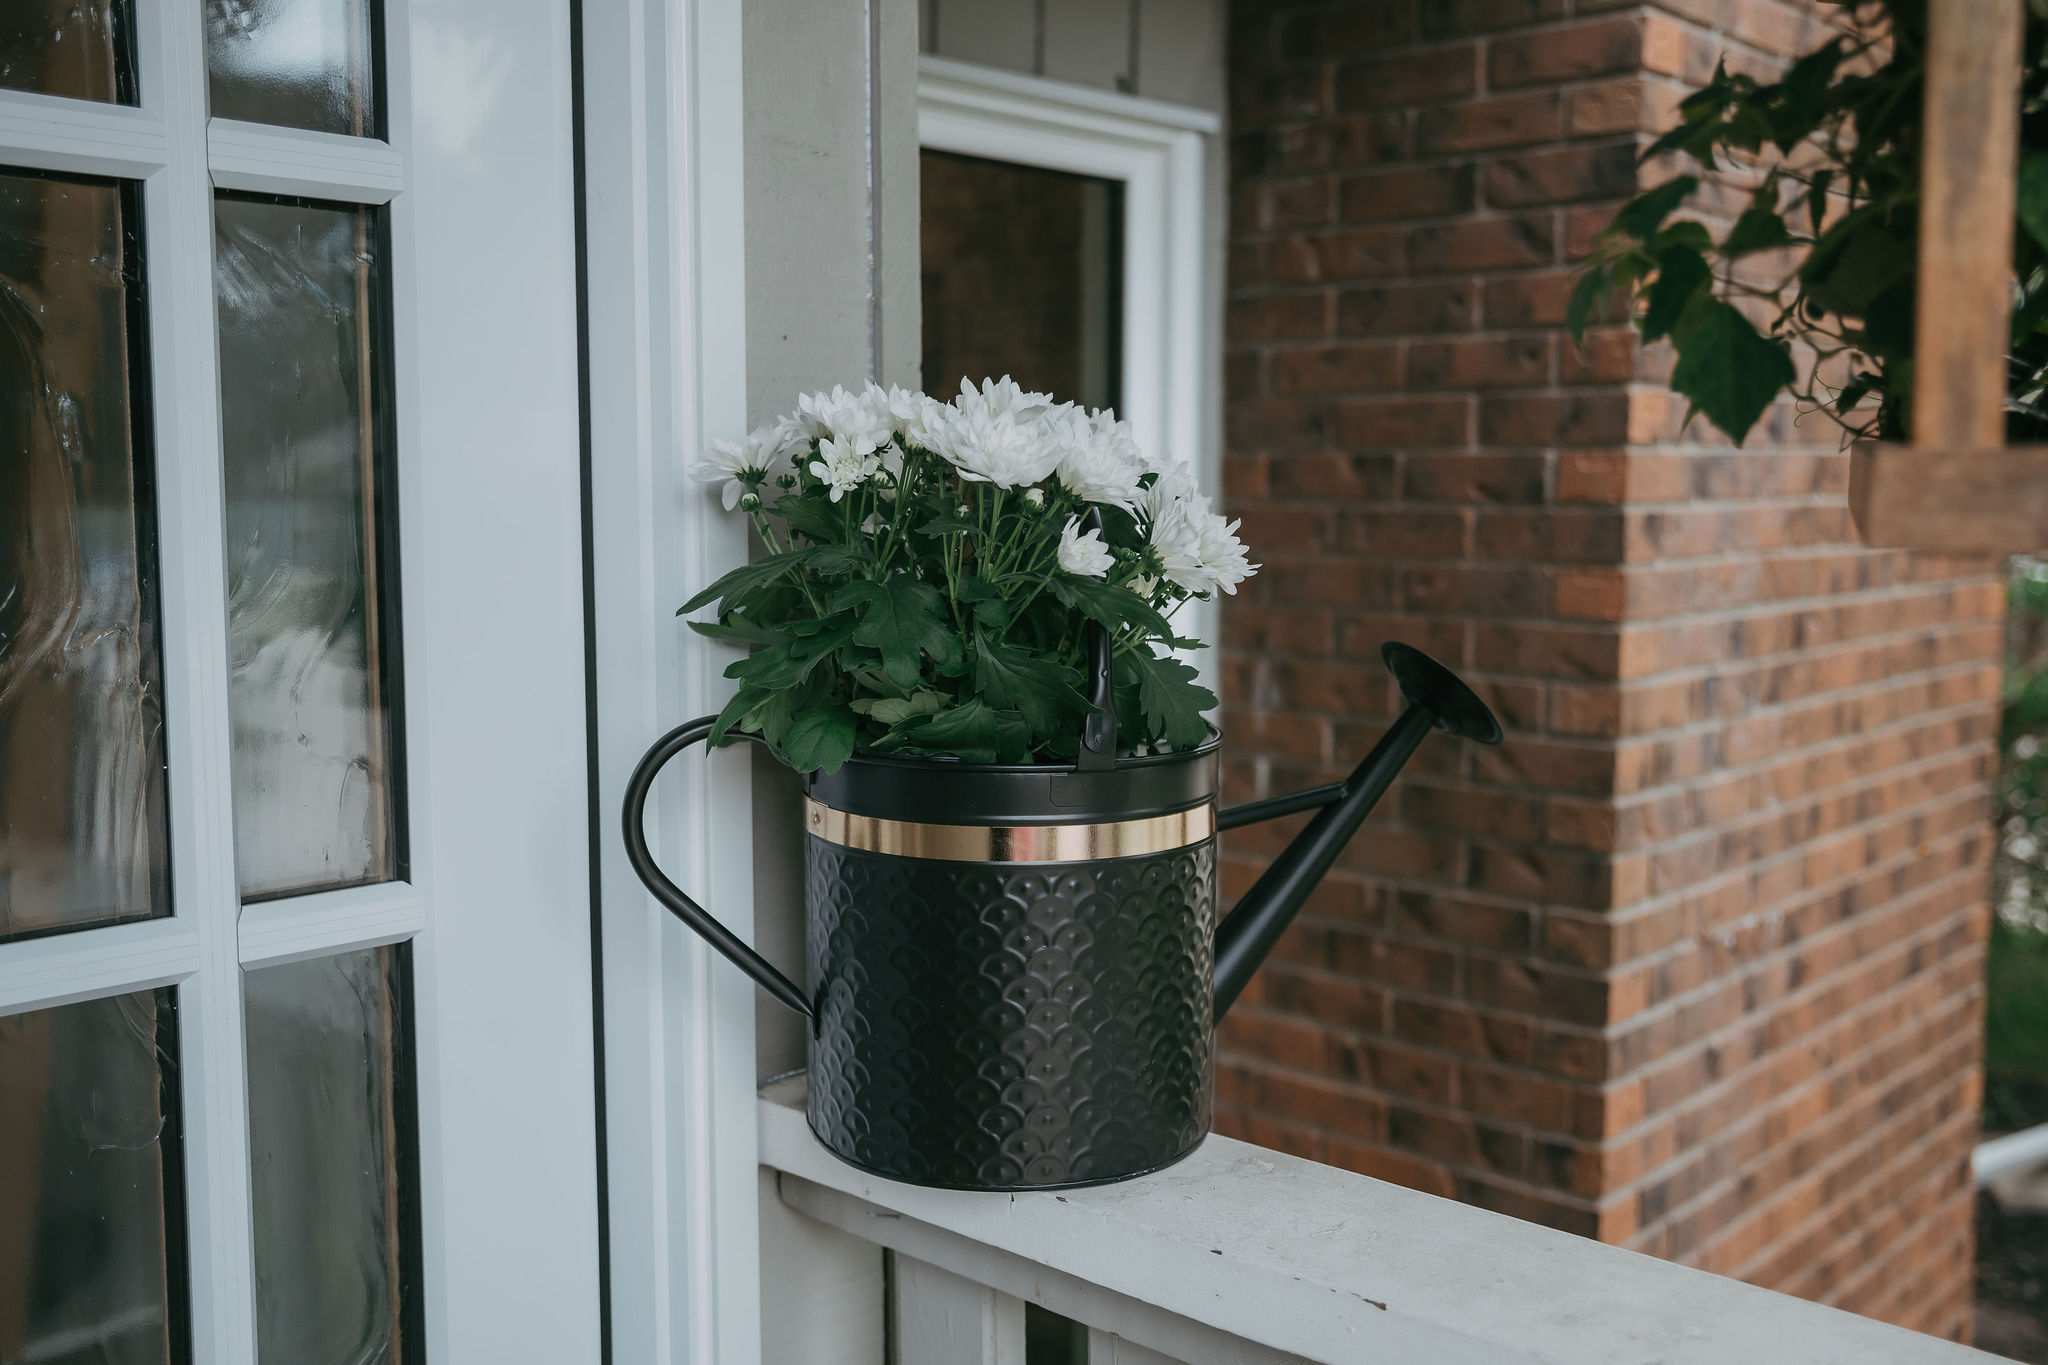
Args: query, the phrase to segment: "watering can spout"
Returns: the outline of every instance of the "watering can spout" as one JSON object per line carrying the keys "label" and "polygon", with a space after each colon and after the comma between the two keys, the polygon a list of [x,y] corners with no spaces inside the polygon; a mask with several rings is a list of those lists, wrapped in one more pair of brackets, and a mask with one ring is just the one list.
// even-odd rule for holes
{"label": "watering can spout", "polygon": [[1218,928],[1215,945],[1213,1015],[1220,1020],[1402,767],[1433,728],[1487,745],[1499,744],[1503,734],[1493,714],[1454,673],[1415,648],[1393,641],[1382,647],[1382,655],[1408,704],[1389,730],[1343,782],[1222,811],[1217,823],[1221,830],[1314,808],[1320,811],[1277,857]]}

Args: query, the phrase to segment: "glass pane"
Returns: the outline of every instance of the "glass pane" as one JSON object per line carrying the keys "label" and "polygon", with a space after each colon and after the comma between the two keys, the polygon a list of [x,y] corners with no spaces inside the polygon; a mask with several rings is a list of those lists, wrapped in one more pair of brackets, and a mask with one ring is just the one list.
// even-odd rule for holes
{"label": "glass pane", "polygon": [[259,1358],[263,1365],[397,1365],[417,1358],[417,1219],[413,1200],[415,1157],[402,949],[382,948],[245,972],[245,991]]}
{"label": "glass pane", "polygon": [[134,104],[135,96],[130,36],[133,32],[127,0],[8,0],[0,6],[0,88],[89,100]]}
{"label": "glass pane", "polygon": [[957,389],[961,379],[1011,375],[1020,385],[1095,407],[1115,407],[1121,402],[1122,182],[926,150],[921,153],[921,242],[924,387],[945,397]]}
{"label": "glass pane", "polygon": [[377,134],[373,0],[206,0],[207,38],[211,114],[216,117],[360,136]]}
{"label": "glass pane", "polygon": [[400,874],[394,782],[390,594],[379,547],[390,540],[381,470],[390,446],[385,426],[383,253],[376,209],[223,199],[217,202],[216,279],[222,378],[236,835],[243,895],[259,897],[392,879]]}
{"label": "glass pane", "polygon": [[177,1141],[173,995],[151,990],[0,1019],[0,1364],[19,1365],[154,1365],[187,1358],[180,1170]]}
{"label": "glass pane", "polygon": [[138,408],[146,395],[132,196],[117,185],[0,173],[0,940],[168,913],[164,756],[152,500]]}

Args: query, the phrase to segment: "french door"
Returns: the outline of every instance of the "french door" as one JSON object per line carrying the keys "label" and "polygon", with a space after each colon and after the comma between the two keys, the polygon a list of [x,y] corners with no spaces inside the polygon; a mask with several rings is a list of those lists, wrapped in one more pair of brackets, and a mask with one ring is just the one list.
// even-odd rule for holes
{"label": "french door", "polygon": [[600,1317],[569,13],[560,0],[6,0],[0,20],[0,1362],[238,1365],[596,1360]]}

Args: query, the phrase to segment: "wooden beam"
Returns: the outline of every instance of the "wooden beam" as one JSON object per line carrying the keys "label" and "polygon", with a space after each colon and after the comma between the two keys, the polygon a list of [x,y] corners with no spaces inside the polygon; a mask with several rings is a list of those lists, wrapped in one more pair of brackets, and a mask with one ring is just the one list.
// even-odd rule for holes
{"label": "wooden beam", "polygon": [[1862,443],[1852,453],[1849,505],[1863,542],[1873,548],[1902,548],[1962,553],[2007,553],[2048,547],[2048,446],[2001,448],[1930,449],[1892,444]]}
{"label": "wooden beam", "polygon": [[[2011,285],[2023,0],[1933,0],[1929,15],[1912,437],[1918,447],[1955,450],[2002,445],[2006,358],[2013,298]],[[2037,536],[2006,548],[2030,548],[2046,543]]]}

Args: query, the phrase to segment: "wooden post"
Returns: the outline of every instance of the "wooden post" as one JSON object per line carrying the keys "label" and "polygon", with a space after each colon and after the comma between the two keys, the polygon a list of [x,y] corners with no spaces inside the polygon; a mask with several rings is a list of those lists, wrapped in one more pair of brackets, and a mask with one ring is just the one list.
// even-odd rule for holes
{"label": "wooden post", "polygon": [[2012,256],[2018,133],[2018,92],[2023,0],[1934,0],[1929,9],[1912,436],[1924,448],[1995,448],[2003,443],[2006,362],[2013,297]]}
{"label": "wooden post", "polygon": [[2013,295],[2012,262],[2024,0],[1932,0],[1929,15],[1911,448],[1873,444],[1858,446],[1851,463],[1850,507],[1862,537],[1871,546],[2002,552],[2048,546],[2048,447],[1996,453],[2003,443],[2007,361]]}

